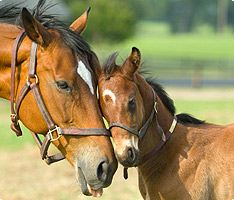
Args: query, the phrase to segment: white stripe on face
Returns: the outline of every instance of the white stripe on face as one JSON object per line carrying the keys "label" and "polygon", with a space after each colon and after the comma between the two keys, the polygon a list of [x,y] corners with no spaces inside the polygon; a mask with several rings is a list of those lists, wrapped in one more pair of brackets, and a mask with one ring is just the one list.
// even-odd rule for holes
{"label": "white stripe on face", "polygon": [[114,104],[116,103],[116,97],[114,93],[110,90],[109,89],[105,89],[103,93],[103,98],[105,96],[109,96]]}
{"label": "white stripe on face", "polygon": [[78,63],[77,72],[86,83],[89,87],[90,90],[93,95],[94,95],[94,90],[92,82],[92,77],[90,72],[86,67],[82,61],[79,61]]}

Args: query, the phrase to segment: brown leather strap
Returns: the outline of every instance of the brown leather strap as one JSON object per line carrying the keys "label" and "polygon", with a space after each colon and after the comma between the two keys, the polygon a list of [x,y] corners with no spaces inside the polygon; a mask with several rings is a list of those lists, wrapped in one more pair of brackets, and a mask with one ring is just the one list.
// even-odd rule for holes
{"label": "brown leather strap", "polygon": [[[65,159],[64,155],[60,153],[54,155],[48,156],[48,151],[49,145],[48,145],[46,150],[44,146],[42,149],[42,143],[40,138],[38,134],[31,132],[33,137],[41,152],[41,156],[43,160],[45,160],[48,165],[53,164],[51,163],[57,162],[61,160]],[[42,156],[43,154],[43,158]],[[42,152],[43,151],[45,152]]]}
{"label": "brown leather strap", "polygon": [[30,59],[29,68],[29,72],[28,70],[29,77],[34,77],[34,76],[36,73],[36,62],[37,46],[38,46],[37,43],[33,42],[32,42],[32,44],[30,52]]}
{"label": "brown leather strap", "polygon": [[55,125],[48,111],[45,106],[44,102],[41,96],[38,85],[36,83],[32,83],[30,86],[31,89],[35,98],[39,109],[49,129],[51,129],[55,128]]}
{"label": "brown leather strap", "polygon": [[142,157],[138,165],[140,165],[144,163],[151,158],[156,155],[161,148],[166,144],[172,134],[171,132],[170,134],[169,130],[165,135],[166,138],[165,141],[161,139],[159,144],[158,144],[149,152]]}
{"label": "brown leather strap", "polygon": [[18,116],[20,106],[24,98],[30,89],[30,85],[29,85],[26,83],[21,90],[18,98],[16,102],[15,109],[16,109],[16,113]]}
{"label": "brown leather strap", "polygon": [[21,136],[22,134],[22,132],[18,122],[18,118],[17,114],[15,110],[15,74],[16,70],[17,54],[19,47],[25,36],[25,31],[23,30],[22,29],[16,38],[16,39],[13,45],[12,51],[11,64],[11,84],[10,93],[11,111],[11,129],[15,132],[17,136]]}
{"label": "brown leather strap", "polygon": [[62,129],[62,135],[66,135],[71,136],[75,135],[80,136],[109,136],[111,135],[109,130],[108,130],[104,128],[89,128],[85,129],[84,127],[84,129],[80,128],[71,128],[69,129]]}
{"label": "brown leather strap", "polygon": [[[102,128],[82,129],[75,128],[71,129],[62,129],[58,127],[56,127],[56,128],[48,132],[45,137],[43,141],[44,142],[39,142],[40,146],[42,160],[50,158],[51,161],[54,160],[58,159],[61,160],[62,156],[58,154],[54,156],[48,156],[48,150],[50,145],[53,140],[58,140],[62,135],[67,136],[91,136],[95,135],[100,136],[110,136],[110,132],[106,129]],[[57,133],[57,135],[55,139],[54,139],[52,134],[55,130]],[[39,137],[37,134],[36,136],[35,136],[37,139],[37,141]],[[38,141],[36,142],[38,143]],[[55,160],[54,162],[56,162]]]}

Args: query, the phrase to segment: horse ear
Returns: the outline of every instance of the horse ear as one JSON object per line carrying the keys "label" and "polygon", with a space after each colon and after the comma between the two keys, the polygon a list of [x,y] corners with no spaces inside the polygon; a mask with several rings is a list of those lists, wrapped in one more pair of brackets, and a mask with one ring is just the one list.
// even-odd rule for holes
{"label": "horse ear", "polygon": [[90,10],[91,10],[91,7],[89,7],[82,15],[73,22],[70,26],[71,29],[79,34],[81,34],[83,32],[87,25],[87,22]]}
{"label": "horse ear", "polygon": [[132,51],[129,57],[127,58],[122,67],[123,72],[127,75],[131,77],[138,69],[140,67],[141,59],[141,54],[139,50],[135,46],[134,48],[133,46]]}
{"label": "horse ear", "polygon": [[50,34],[43,25],[34,18],[26,8],[23,8],[21,14],[21,18],[23,25],[24,28],[27,35],[31,40],[44,47],[48,46],[51,40],[51,38]]}

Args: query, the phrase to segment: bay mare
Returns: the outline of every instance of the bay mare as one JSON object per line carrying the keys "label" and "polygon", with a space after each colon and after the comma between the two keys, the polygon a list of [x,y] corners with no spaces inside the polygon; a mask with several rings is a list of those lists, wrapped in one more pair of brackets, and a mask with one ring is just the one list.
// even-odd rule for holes
{"label": "bay mare", "polygon": [[141,56],[140,52],[137,48],[133,48],[131,54],[124,62],[121,67],[115,63],[116,53],[109,57],[99,78],[99,95],[101,108],[104,116],[110,124],[111,131],[115,146],[115,152],[120,163],[125,167],[130,167],[137,166],[139,178],[139,188],[143,198],[149,200],[159,199],[182,200],[205,200],[212,199],[225,200],[234,199],[234,124],[223,126],[208,123],[194,118],[187,114],[183,114],[175,115],[175,108],[172,100],[168,96],[161,86],[154,81],[145,79],[139,72],[139,68],[141,64]]}
{"label": "bay mare", "polygon": [[[47,9],[51,6],[45,5],[45,0],[40,0],[35,8],[30,12],[25,8],[18,7],[19,4],[0,7],[0,97],[8,100],[13,99],[13,103],[20,102],[12,112],[12,129],[17,132],[17,136],[22,134],[18,124],[18,119],[29,129],[36,134],[41,134],[46,136],[44,148],[41,149],[43,159],[47,159],[46,151],[51,141],[73,166],[80,181],[82,192],[87,195],[100,196],[102,193],[102,188],[107,187],[111,183],[113,175],[117,168],[117,164],[112,146],[100,113],[96,96],[96,92],[97,80],[95,79],[97,71],[100,70],[99,62],[94,52],[91,51],[89,45],[83,40],[79,34],[83,31],[86,25],[88,14],[88,10],[72,24],[70,28],[66,26],[54,16],[46,14]],[[16,57],[16,65],[11,66],[14,59],[12,52],[16,50],[13,46],[17,38],[21,32],[25,34],[21,36],[22,42],[18,42],[19,48]],[[15,85],[15,90],[10,94],[12,84],[11,79]],[[11,71],[15,68],[16,71],[11,78]]]}

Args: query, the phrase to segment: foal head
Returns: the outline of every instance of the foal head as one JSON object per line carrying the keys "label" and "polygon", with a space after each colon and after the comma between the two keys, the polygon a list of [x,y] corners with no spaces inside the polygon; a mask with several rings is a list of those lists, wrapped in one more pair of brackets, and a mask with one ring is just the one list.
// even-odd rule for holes
{"label": "foal head", "polygon": [[[78,34],[84,29],[87,17],[87,13],[73,23],[71,27],[73,30],[67,28],[59,21],[52,17],[38,15],[37,18],[32,15],[24,8],[21,15],[21,25],[27,35],[20,46],[17,57],[16,86],[15,96],[18,100],[20,91],[23,87],[27,78],[30,59],[30,49],[33,41],[38,45],[36,60],[36,73],[38,77],[38,85],[45,105],[54,122],[60,127],[66,129],[79,128],[83,129],[96,128],[105,128],[98,106],[96,95],[97,80],[95,80],[96,74],[100,67],[99,62],[96,56],[90,49],[86,42]],[[92,136],[63,136],[53,142],[54,144],[74,167],[80,180],[83,193],[87,195],[92,195],[96,196],[100,195],[102,188],[108,186],[111,182],[114,173],[117,167],[117,164],[109,137],[105,136],[95,136],[95,130]],[[48,130],[47,126],[35,101],[33,94],[31,91],[24,97],[19,109],[19,118],[27,128],[36,133],[46,134]],[[3,60],[0,61],[0,73],[4,75],[4,88],[0,86],[1,97],[9,99],[10,93],[10,62],[12,45],[14,40],[6,36],[6,40],[0,42],[4,44]],[[8,34],[12,28],[12,35],[16,36],[19,32],[19,28],[9,25]],[[1,30],[3,36],[5,30]],[[40,9],[41,5],[36,8]]]}
{"label": "foal head", "polygon": [[147,118],[149,112],[150,113],[153,106],[151,101],[147,102],[146,98],[151,99],[153,95],[152,89],[150,87],[145,81],[141,81],[143,78],[137,72],[140,65],[141,58],[140,51],[136,48],[132,48],[131,54],[125,61],[122,66],[115,65],[115,61],[117,54],[114,54],[110,57],[105,65],[99,80],[99,95],[101,108],[104,116],[110,124],[111,126],[114,125],[111,129],[112,136],[115,144],[115,150],[118,160],[125,166],[133,166],[137,164],[139,159],[139,143],[138,145],[139,138],[135,130],[139,130]]}

